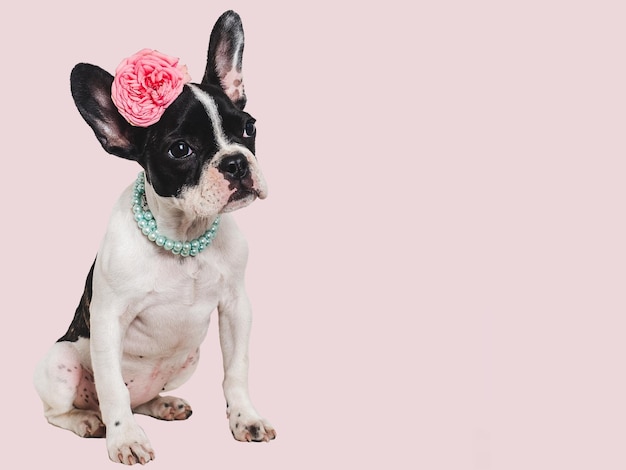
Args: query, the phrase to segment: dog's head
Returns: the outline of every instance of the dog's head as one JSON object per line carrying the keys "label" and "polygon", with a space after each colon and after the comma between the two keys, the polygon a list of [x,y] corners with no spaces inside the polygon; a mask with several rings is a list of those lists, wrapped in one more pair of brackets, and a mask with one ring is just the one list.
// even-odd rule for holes
{"label": "dog's head", "polygon": [[114,155],[136,161],[144,168],[147,182],[158,196],[176,199],[179,204],[199,217],[209,217],[245,206],[257,198],[266,198],[267,188],[255,156],[255,119],[243,110],[246,100],[242,77],[242,55],[244,47],[244,36],[240,17],[229,10],[219,18],[211,32],[206,70],[201,83],[186,84],[178,96],[165,110],[158,121],[145,127],[130,124],[120,113],[111,96],[114,77],[103,69],[89,64],[78,64],[71,73],[71,90],[76,105],[106,151]]}

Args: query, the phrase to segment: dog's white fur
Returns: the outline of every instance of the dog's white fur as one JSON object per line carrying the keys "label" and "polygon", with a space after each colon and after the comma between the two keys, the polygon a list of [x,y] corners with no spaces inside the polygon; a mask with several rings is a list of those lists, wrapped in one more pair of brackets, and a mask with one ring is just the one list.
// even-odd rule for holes
{"label": "dog's white fur", "polygon": [[[244,272],[247,259],[247,244],[230,216],[223,213],[220,226],[212,245],[199,256],[181,259],[146,241],[136,225],[130,206],[132,187],[128,187],[123,193],[115,206],[94,266],[91,306],[90,339],[56,343],[38,367],[35,376],[35,385],[44,403],[45,415],[49,422],[72,431],[81,436],[102,436],[105,428],[108,453],[112,460],[128,464],[148,462],[154,458],[154,452],[144,432],[135,421],[133,412],[165,419],[184,419],[191,411],[184,399],[161,397],[159,393],[178,387],[191,376],[196,367],[200,346],[207,333],[211,312],[217,309],[219,317],[219,332],[224,368],[223,386],[231,432],[237,440],[269,440],[275,438],[275,430],[255,410],[248,396],[248,342],[251,324],[250,306],[244,287]],[[231,190],[215,169],[221,158],[237,150],[248,160],[258,197],[265,197],[267,190],[261,173],[251,152],[241,146],[234,146],[224,141],[224,149],[203,170],[201,184],[176,198],[161,198],[146,181],[146,197],[151,210],[159,223],[159,231],[171,239],[188,240],[199,236],[212,222],[216,215],[247,204],[253,199],[227,203]],[[203,103],[211,103],[211,98],[206,94]],[[215,126],[216,120],[205,104]],[[211,187],[203,193],[203,184]]]}

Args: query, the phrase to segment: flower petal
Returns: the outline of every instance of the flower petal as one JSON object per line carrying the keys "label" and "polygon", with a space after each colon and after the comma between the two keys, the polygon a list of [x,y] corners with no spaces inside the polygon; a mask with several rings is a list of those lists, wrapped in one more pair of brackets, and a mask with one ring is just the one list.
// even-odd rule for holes
{"label": "flower petal", "polygon": [[179,96],[182,91],[184,84],[191,81],[186,66],[179,64],[179,59],[171,57],[154,50],[143,49],[132,56],[123,60],[116,69],[116,74],[112,85],[111,96],[114,103],[123,117],[132,125],[146,127],[158,121],[168,106]]}

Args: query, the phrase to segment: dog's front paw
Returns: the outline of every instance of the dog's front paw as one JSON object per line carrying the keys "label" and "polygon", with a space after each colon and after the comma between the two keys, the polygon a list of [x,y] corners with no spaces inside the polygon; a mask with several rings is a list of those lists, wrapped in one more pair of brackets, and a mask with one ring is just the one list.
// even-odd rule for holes
{"label": "dog's front paw", "polygon": [[[155,458],[155,454],[147,437],[144,432],[139,426],[135,424],[123,426],[123,423],[116,422],[114,426],[109,428],[107,435],[107,448],[109,457],[112,461],[130,465],[138,463],[143,465]],[[109,430],[113,427],[113,431]]]}
{"label": "dog's front paw", "polygon": [[230,428],[234,438],[239,441],[246,442],[268,442],[276,438],[276,432],[269,422],[260,417],[256,413],[248,412],[244,410],[229,410],[229,420]]}

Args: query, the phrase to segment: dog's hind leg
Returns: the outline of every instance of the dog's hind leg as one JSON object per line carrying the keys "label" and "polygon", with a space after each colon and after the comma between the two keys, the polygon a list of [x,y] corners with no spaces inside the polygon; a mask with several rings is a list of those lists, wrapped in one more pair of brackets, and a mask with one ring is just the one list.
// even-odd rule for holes
{"label": "dog's hind leg", "polygon": [[82,437],[105,437],[105,428],[101,420],[93,380],[93,375],[82,365],[79,352],[74,343],[63,341],[55,344],[44,359],[37,366],[34,378],[35,387],[44,405],[44,414],[50,424],[69,430]]}
{"label": "dog's hind leg", "polygon": [[170,421],[175,420],[183,420],[188,418],[192,415],[192,410],[189,404],[184,400],[180,398],[168,396],[158,396],[150,401],[133,409],[134,413],[150,416],[158,419]]}

